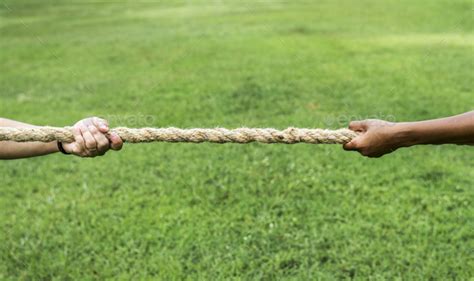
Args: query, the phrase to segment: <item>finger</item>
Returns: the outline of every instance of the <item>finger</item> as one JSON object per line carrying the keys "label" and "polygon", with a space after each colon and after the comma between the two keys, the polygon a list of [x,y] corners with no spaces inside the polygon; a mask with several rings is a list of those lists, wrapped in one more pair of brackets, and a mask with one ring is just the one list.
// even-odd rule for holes
{"label": "finger", "polygon": [[82,157],[89,157],[89,153],[88,152],[85,148],[81,147],[76,144],[75,144],[72,149],[72,153],[75,155]]}
{"label": "finger", "polygon": [[84,139],[82,135],[79,127],[73,127],[72,132],[75,140],[73,144],[73,152],[75,155],[79,155],[81,152],[85,150],[85,143]]}
{"label": "finger", "polygon": [[75,155],[80,155],[82,151],[82,150],[79,145],[75,142],[71,144],[71,147],[69,152]]}
{"label": "finger", "polygon": [[367,157],[372,158],[380,158],[384,156],[384,154],[370,154],[368,155],[367,156]]}
{"label": "finger", "polygon": [[110,146],[112,150],[116,150],[117,151],[121,149],[122,149],[123,143],[122,139],[115,133],[111,133],[109,137],[110,141]]}
{"label": "finger", "polygon": [[[84,146],[83,146],[76,142],[75,142],[71,144],[70,152],[74,155],[81,157],[87,157],[86,152],[87,154],[87,151]],[[81,137],[82,139],[82,136]]]}
{"label": "finger", "polygon": [[351,121],[349,125],[349,129],[358,132],[362,132],[366,131],[367,127],[367,122],[365,121]]}
{"label": "finger", "polygon": [[354,139],[349,142],[343,145],[343,149],[347,151],[358,151],[358,146],[357,139]]}
{"label": "finger", "polygon": [[87,127],[90,125],[94,125],[93,124],[92,118],[86,118],[82,120],[78,123],[80,124]]}
{"label": "finger", "polygon": [[89,130],[94,138],[97,144],[97,146],[98,154],[101,155],[105,154],[105,153],[109,148],[109,141],[105,135],[99,131],[96,127],[91,125],[90,127],[89,125]]}
{"label": "finger", "polygon": [[95,139],[92,135],[88,128],[84,126],[80,126],[81,133],[83,138],[84,138],[85,144],[85,148],[91,153],[96,153],[97,151],[97,143]]}
{"label": "finger", "polygon": [[96,156],[97,152],[91,152],[87,150],[86,150],[82,153],[81,157],[87,158],[85,157],[92,158],[93,158],[97,156],[97,154]]}
{"label": "finger", "polygon": [[93,124],[103,133],[107,133],[109,130],[109,126],[107,121],[103,119],[97,117],[93,117],[92,120]]}

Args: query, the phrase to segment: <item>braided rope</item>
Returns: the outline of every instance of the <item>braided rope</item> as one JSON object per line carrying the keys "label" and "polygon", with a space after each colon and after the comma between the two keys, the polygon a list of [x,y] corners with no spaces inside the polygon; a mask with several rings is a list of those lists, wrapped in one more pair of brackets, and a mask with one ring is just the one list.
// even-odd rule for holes
{"label": "braided rope", "polygon": [[[149,142],[157,141],[160,142],[186,142],[199,143],[203,142],[222,143],[248,143],[252,142],[293,144],[298,143],[327,144],[345,144],[357,136],[357,133],[348,129],[329,130],[323,129],[288,128],[284,130],[278,130],[270,128],[241,128],[235,129],[215,128],[211,129],[195,128],[191,129],[169,128],[135,128],[117,127],[109,131],[119,135],[123,141],[132,143]],[[31,142],[29,141],[49,142],[54,141],[69,142],[73,142],[74,138],[71,127],[66,127],[62,128],[54,127],[18,128],[4,127],[0,127],[0,141]]]}

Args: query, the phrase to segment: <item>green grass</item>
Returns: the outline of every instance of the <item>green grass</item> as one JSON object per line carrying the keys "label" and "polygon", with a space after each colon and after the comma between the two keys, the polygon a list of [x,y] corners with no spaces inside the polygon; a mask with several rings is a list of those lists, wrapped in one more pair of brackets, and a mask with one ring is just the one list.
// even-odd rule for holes
{"label": "green grass", "polygon": [[[380,159],[367,159],[342,150],[340,146],[288,145],[152,144],[126,145],[122,151],[91,160],[59,155],[0,163],[0,280],[55,280],[154,279],[247,280],[252,279],[329,280],[354,278],[360,280],[468,280],[474,276],[474,189],[473,149],[469,147],[429,146],[404,149]],[[0,115],[36,124],[64,126],[91,115],[107,117],[113,126],[242,127],[346,127],[349,120],[372,117],[403,121],[447,116],[473,109],[474,39],[471,1],[349,1],[237,2],[138,2],[34,1],[0,1]]]}

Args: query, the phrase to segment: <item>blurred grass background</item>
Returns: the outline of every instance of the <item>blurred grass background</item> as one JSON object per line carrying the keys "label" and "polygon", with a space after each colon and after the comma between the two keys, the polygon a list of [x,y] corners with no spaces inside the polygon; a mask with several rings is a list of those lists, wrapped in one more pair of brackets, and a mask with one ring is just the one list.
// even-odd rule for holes
{"label": "blurred grass background", "polygon": [[[286,145],[152,144],[126,145],[122,151],[91,160],[59,155],[0,163],[0,278],[8,280],[201,279],[327,280],[348,278],[382,280],[467,280],[474,275],[473,151],[469,146],[415,147],[375,160],[344,151],[338,146]],[[109,119],[112,126],[242,127],[247,126],[284,128],[288,126],[338,128],[355,119],[378,118],[396,121],[418,120],[456,114],[473,109],[474,43],[472,1],[374,1],[192,1],[14,1],[0,1],[0,116],[41,125],[67,126],[82,118],[96,115]]]}

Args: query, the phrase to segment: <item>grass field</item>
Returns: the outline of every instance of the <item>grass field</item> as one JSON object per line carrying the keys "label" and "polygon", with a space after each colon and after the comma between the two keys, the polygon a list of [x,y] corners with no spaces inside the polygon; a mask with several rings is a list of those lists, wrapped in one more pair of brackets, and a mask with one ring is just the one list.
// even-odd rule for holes
{"label": "grass field", "polygon": [[[474,276],[474,152],[472,147],[444,146],[413,147],[379,159],[368,159],[341,149],[339,145],[233,145],[152,143],[125,146],[121,152],[94,159],[82,159],[58,154],[34,159],[0,162],[0,280],[158,280],[261,280],[329,280],[353,278],[359,280],[468,280]],[[253,1],[140,2],[130,1],[38,1],[10,0],[0,2],[0,116],[41,125],[67,126],[82,118],[96,115],[109,119],[112,126],[240,127],[245,126],[284,128],[288,126],[333,128],[346,127],[350,119],[380,118],[395,121],[418,120],[460,113],[474,108],[474,25],[471,1],[346,0],[257,2]]]}

